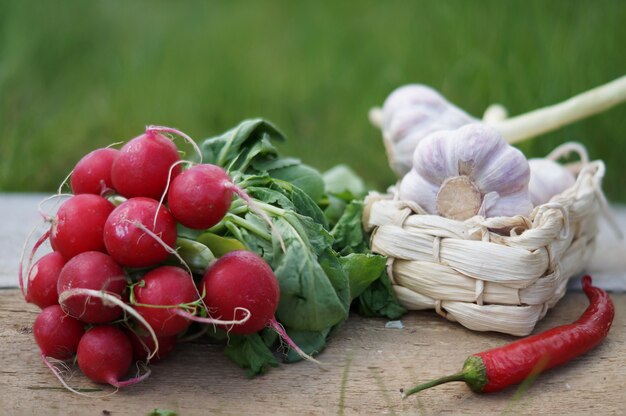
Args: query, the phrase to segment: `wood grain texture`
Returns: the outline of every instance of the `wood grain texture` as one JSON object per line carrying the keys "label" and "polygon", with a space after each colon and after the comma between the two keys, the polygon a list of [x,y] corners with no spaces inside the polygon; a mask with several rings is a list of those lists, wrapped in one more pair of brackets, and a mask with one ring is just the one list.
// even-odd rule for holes
{"label": "wood grain texture", "polygon": [[[519,400],[513,400],[517,388],[490,395],[475,395],[463,383],[449,383],[401,401],[399,389],[417,382],[456,372],[469,354],[510,342],[514,337],[492,333],[472,332],[456,324],[448,322],[431,312],[413,312],[403,318],[404,329],[385,329],[385,320],[354,316],[334,335],[325,351],[317,357],[325,364],[326,371],[306,362],[282,365],[261,377],[247,379],[242,371],[224,356],[219,345],[181,344],[168,359],[153,366],[153,375],[144,382],[102,399],[84,398],[60,389],[60,383],[41,363],[31,329],[38,310],[34,306],[25,304],[18,290],[0,290],[0,414],[17,415],[145,415],[155,408],[172,409],[180,415],[222,414],[404,414],[427,415],[452,414],[624,414],[626,410],[626,294],[613,294],[617,317],[608,338],[598,348],[566,365],[540,376]],[[569,292],[539,325],[536,332],[575,320],[587,306],[584,294]],[[88,381],[77,371],[70,381],[71,386],[86,388],[100,387]],[[105,386],[98,394],[113,391]]]}

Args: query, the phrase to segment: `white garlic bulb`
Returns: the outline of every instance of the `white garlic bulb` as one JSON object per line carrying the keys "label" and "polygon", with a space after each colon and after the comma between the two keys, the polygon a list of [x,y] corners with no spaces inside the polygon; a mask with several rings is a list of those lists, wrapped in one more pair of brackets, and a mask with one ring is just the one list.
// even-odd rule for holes
{"label": "white garlic bulb", "polygon": [[382,130],[391,166],[398,176],[406,174],[411,168],[411,157],[418,143],[429,134],[435,131],[453,129],[477,121],[457,107],[446,100],[443,96],[433,89],[424,85],[416,84],[410,84],[399,88],[392,92],[385,101],[382,111]]}
{"label": "white garlic bulb", "polygon": [[535,206],[546,203],[554,196],[574,185],[575,181],[575,176],[562,165],[550,159],[540,158],[536,158],[528,160],[530,168],[530,175],[529,190],[531,201]]}
{"label": "white garlic bulb", "polygon": [[480,215],[486,217],[528,215],[533,208],[528,191],[530,172],[528,163],[521,151],[507,144],[496,130],[484,124],[473,123],[454,130],[438,131],[429,135],[418,144],[413,155],[413,168],[401,181],[399,195],[401,199],[414,201],[429,213],[457,220],[465,220],[475,215]]}

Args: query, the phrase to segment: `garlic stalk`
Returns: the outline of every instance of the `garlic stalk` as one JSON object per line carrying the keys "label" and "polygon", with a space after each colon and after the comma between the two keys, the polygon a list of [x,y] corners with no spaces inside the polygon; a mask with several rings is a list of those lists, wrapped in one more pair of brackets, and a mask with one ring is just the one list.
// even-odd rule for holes
{"label": "garlic stalk", "polygon": [[507,144],[496,130],[484,124],[476,123],[463,126],[456,130],[445,130],[432,133],[419,142],[413,156],[413,167],[402,180],[399,189],[399,199],[414,201],[429,213],[457,220],[465,220],[477,215],[486,217],[528,215],[532,209],[528,188],[530,172],[527,160],[519,150]]}
{"label": "garlic stalk", "polygon": [[493,124],[508,119],[508,111],[502,104],[494,103],[489,106],[485,111],[482,118],[482,121],[488,124]]}
{"label": "garlic stalk", "polygon": [[587,117],[606,110],[626,100],[626,75],[618,79],[575,96],[563,102],[550,106],[545,107],[505,120],[492,124],[503,136],[510,143],[514,143],[552,131],[583,118]]}
{"label": "garlic stalk", "polygon": [[[433,89],[422,85],[407,85],[396,90],[388,97],[382,109],[376,108],[370,110],[369,116],[371,123],[383,130],[383,137],[390,165],[399,177],[410,171],[410,156],[418,142],[427,135],[437,129],[454,129],[477,120],[449,102]],[[515,143],[556,129],[565,125],[608,109],[626,100],[626,75],[618,79],[575,96],[561,103],[543,108],[521,115],[507,119],[506,109],[501,106],[491,106],[485,113],[483,120],[498,130],[509,143]]]}

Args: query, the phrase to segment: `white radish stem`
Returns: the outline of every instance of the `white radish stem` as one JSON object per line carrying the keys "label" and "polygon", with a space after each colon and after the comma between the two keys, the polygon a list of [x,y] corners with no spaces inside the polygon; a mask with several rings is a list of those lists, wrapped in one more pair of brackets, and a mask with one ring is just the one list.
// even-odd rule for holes
{"label": "white radish stem", "polygon": [[146,129],[146,133],[153,132],[157,132],[174,134],[180,136],[192,146],[194,150],[199,156],[199,163],[202,163],[202,153],[200,149],[194,140],[189,136],[183,132],[174,128],[162,126],[149,125]]}
{"label": "white radish stem", "polygon": [[[169,253],[175,256],[181,263],[185,268],[188,273],[189,277],[193,283],[193,272],[189,266],[175,249],[166,244],[160,237],[141,223],[137,221],[131,223],[133,225],[141,230],[152,238],[158,243]],[[203,306],[208,309],[204,301],[202,296],[194,283],[193,285],[196,291],[198,298]]]}
{"label": "white radish stem", "polygon": [[64,301],[73,296],[83,296],[99,298],[106,302],[111,303],[121,308],[136,319],[146,328],[154,342],[155,347],[148,357],[148,361],[155,356],[159,348],[159,341],[151,325],[133,308],[112,294],[102,291],[92,289],[78,288],[73,289],[69,289],[62,292],[59,296],[59,304],[63,304]]}
{"label": "white radish stem", "polygon": [[73,196],[72,194],[58,193],[53,195],[52,195],[39,202],[38,207],[38,211],[39,213],[45,221],[49,222],[53,221],[54,217],[51,216],[46,213],[43,208],[43,205],[49,201],[62,197],[67,197],[71,198]]}
{"label": "white radish stem", "polygon": [[[23,295],[26,300],[27,292],[27,285],[24,284],[24,280],[23,265],[24,259],[26,252],[27,247],[30,240],[39,226],[35,225],[29,233],[24,243],[22,248],[18,266],[18,282]],[[27,270],[29,269],[27,266]],[[44,223],[45,225],[45,220]]]}
{"label": "white radish stem", "polygon": [[91,398],[104,398],[112,395],[118,392],[118,387],[113,392],[102,395],[93,395],[87,394],[70,387],[64,379],[61,373],[58,368],[56,368],[44,354],[41,354],[42,361],[46,365],[56,378],[60,381],[64,388],[78,395]]}
{"label": "white radish stem", "polygon": [[626,75],[613,81],[580,94],[560,103],[539,109],[502,121],[491,123],[503,136],[510,143],[515,143],[554,130],[578,120],[606,110],[626,100]]}
{"label": "white radish stem", "polygon": [[[65,186],[70,178],[74,171],[73,169],[72,169],[63,180],[59,186],[57,190],[57,194],[62,194],[63,187]],[[71,185],[70,188],[71,190]]]}
{"label": "white radish stem", "polygon": [[160,208],[163,204],[171,183],[173,170],[177,166],[186,163],[192,164],[193,163],[184,160],[180,160],[171,165],[169,169],[168,174],[166,186],[159,200],[159,203],[156,210],[155,209],[155,214],[153,222],[153,228],[156,228],[157,219]]}
{"label": "white radish stem", "polygon": [[221,320],[219,319],[199,317],[181,309],[176,309],[175,313],[180,316],[193,321],[206,324],[215,325],[223,325],[227,326],[232,325],[238,325],[243,324],[249,320],[251,316],[250,311],[245,308],[239,307],[234,310],[236,316],[237,311],[241,311],[246,315],[242,318],[237,320]]}
{"label": "white radish stem", "polygon": [[18,271],[18,278],[20,286],[23,295],[27,300],[28,290],[28,283],[25,284],[24,280],[30,278],[30,275],[34,258],[38,249],[50,236],[50,230],[47,230],[36,242],[33,247],[29,256],[28,263],[25,277],[23,271],[23,263],[25,251],[28,243],[34,232],[37,230],[38,226],[35,226],[28,236],[24,244],[20,258],[19,262]]}
{"label": "white radish stem", "polygon": [[117,146],[121,145],[125,143],[124,141],[119,141],[121,142],[115,142],[110,144],[105,147],[106,148],[115,148]]}

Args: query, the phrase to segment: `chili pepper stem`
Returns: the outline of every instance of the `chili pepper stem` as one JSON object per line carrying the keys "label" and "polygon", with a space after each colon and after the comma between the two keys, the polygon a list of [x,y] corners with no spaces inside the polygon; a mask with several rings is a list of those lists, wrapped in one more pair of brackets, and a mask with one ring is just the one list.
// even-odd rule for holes
{"label": "chili pepper stem", "polygon": [[462,369],[460,372],[424,383],[423,383],[404,391],[402,397],[405,398],[420,391],[448,382],[461,381],[465,382],[473,392],[482,392],[488,382],[485,364],[482,358],[475,355],[471,355],[465,361]]}
{"label": "chili pepper stem", "polygon": [[465,381],[465,373],[463,371],[447,376],[446,376],[420,384],[402,392],[402,397],[403,399],[411,395],[432,387],[442,384],[455,381]]}

